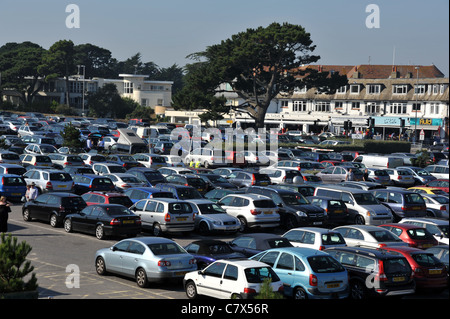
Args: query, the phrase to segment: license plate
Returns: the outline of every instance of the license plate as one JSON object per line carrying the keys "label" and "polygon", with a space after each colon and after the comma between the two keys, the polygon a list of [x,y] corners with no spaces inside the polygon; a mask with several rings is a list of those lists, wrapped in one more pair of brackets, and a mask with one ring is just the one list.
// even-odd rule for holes
{"label": "license plate", "polygon": [[265,212],[263,213],[265,214],[272,214],[272,211],[267,211]]}
{"label": "license plate", "polygon": [[59,185],[56,187],[61,188],[66,188],[66,185]]}
{"label": "license plate", "polygon": [[134,220],[123,220],[123,224],[134,224]]}
{"label": "license plate", "polygon": [[313,222],[313,225],[322,225],[322,222],[320,221],[318,222]]}
{"label": "license plate", "polygon": [[416,210],[420,210],[423,208],[421,207],[414,207],[411,209]]}
{"label": "license plate", "polygon": [[19,193],[13,193],[10,195],[15,196],[20,196],[23,194]]}
{"label": "license plate", "polygon": [[338,283],[334,283],[330,284],[327,284],[327,288],[337,288],[341,285]]}
{"label": "license plate", "polygon": [[260,185],[265,186],[269,184],[266,182],[261,182]]}
{"label": "license plate", "polygon": [[442,270],[440,269],[430,269],[429,272],[430,276],[431,275],[441,274]]}
{"label": "license plate", "polygon": [[424,244],[423,243],[422,248],[429,248],[433,246],[433,244]]}
{"label": "license plate", "polygon": [[398,282],[405,281],[405,277],[394,277],[393,280],[393,282]]}
{"label": "license plate", "polygon": [[196,189],[200,192],[202,192],[204,190],[202,189]]}
{"label": "license plate", "polygon": [[175,276],[183,276],[188,272],[182,271],[184,272],[175,272]]}
{"label": "license plate", "polygon": [[158,164],[160,165],[157,165],[155,166],[159,168],[164,166],[162,165]]}
{"label": "license plate", "polygon": [[336,210],[335,213],[343,213],[343,210]]}
{"label": "license plate", "polygon": [[185,217],[177,217],[177,221],[185,221],[188,219]]}

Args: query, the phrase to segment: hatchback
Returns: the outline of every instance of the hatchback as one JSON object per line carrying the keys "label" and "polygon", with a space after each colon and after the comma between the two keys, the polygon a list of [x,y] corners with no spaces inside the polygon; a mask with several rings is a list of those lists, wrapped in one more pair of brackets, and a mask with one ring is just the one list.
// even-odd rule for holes
{"label": "hatchback", "polygon": [[269,249],[250,258],[252,260],[257,260],[271,266],[283,283],[285,295],[294,297],[294,299],[340,299],[347,298],[349,294],[348,274],[346,269],[335,259],[324,252],[320,252],[315,249],[301,247],[292,247],[288,248]]}
{"label": "hatchback", "polygon": [[262,174],[266,174],[270,177],[271,184],[286,184],[284,183],[290,184],[294,183],[294,178],[296,182],[297,181],[303,182],[303,177],[299,170],[292,168],[263,168],[258,171]]}
{"label": "hatchback", "polygon": [[429,182],[424,186],[435,188],[437,188],[442,190],[448,194],[449,192],[449,180],[448,178],[446,179],[437,179]]}
{"label": "hatchback", "polygon": [[154,169],[145,167],[135,167],[127,170],[127,173],[135,176],[140,180],[147,183],[147,186],[153,186],[159,183],[163,183],[166,182],[166,181],[163,175],[158,171]]}
{"label": "hatchback", "polygon": [[78,155],[83,159],[85,165],[87,165],[91,166],[95,163],[102,163],[106,162],[106,157],[102,155],[95,153],[82,153]]}
{"label": "hatchback", "polygon": [[92,166],[93,171],[98,175],[102,175],[120,173],[126,173],[127,171],[122,165],[110,163],[94,163]]}
{"label": "hatchback", "polygon": [[311,196],[307,198],[311,204],[320,207],[325,211],[327,220],[327,224],[336,225],[345,224],[348,222],[350,214],[346,205],[345,202],[339,199],[335,199],[323,196]]}
{"label": "hatchback", "polygon": [[395,186],[408,187],[410,187],[414,185],[415,181],[413,176],[411,172],[403,169],[384,169],[388,174],[390,178],[390,183]]}
{"label": "hatchback", "polygon": [[426,228],[438,241],[440,243],[449,245],[449,221],[436,218],[405,218],[400,221],[400,223],[404,223],[416,225]]}
{"label": "hatchback", "polygon": [[22,214],[24,221],[30,221],[34,218],[45,222],[49,222],[52,227],[56,227],[60,225],[68,214],[79,212],[87,206],[85,202],[80,196],[64,192],[59,193],[48,193],[39,195],[35,200],[27,201],[22,208]]}
{"label": "hatchback", "polygon": [[0,196],[6,196],[8,200],[14,201],[18,201],[22,199],[26,192],[26,183],[23,177],[18,175],[10,174],[0,174]]}
{"label": "hatchback", "polygon": [[82,158],[78,155],[65,154],[61,154],[51,153],[52,154],[48,154],[48,156],[51,160],[54,166],[57,167],[61,168],[61,169],[67,166],[84,166],[85,164]]}
{"label": "hatchback", "polygon": [[413,271],[407,259],[397,253],[391,253],[385,250],[359,247],[330,247],[324,251],[332,256],[342,265],[347,269],[349,278],[350,292],[351,299],[365,299],[369,297],[384,296],[401,296],[415,293],[415,282],[413,278]]}
{"label": "hatchback", "polygon": [[340,233],[346,242],[347,246],[358,247],[380,248],[387,246],[408,246],[408,244],[401,239],[396,235],[388,230],[377,226],[367,225],[347,225],[345,226],[340,226],[333,229],[335,231]]}
{"label": "hatchback", "polygon": [[376,182],[382,185],[387,185],[391,184],[391,178],[387,171],[385,169],[381,169],[369,168],[368,171],[369,174],[368,175],[369,181]]}
{"label": "hatchback", "polygon": [[99,239],[104,239],[108,236],[135,236],[141,232],[141,219],[137,216],[125,206],[118,204],[98,204],[88,206],[81,211],[67,215],[64,219],[64,228],[66,232],[79,232],[93,234]]}
{"label": "hatchback", "polygon": [[23,166],[15,164],[0,164],[0,174],[12,174],[21,176],[27,171]]}
{"label": "hatchback", "polygon": [[340,166],[330,166],[317,173],[316,176],[320,177],[323,182],[326,183],[337,183],[344,182],[348,173],[350,168],[351,168],[354,174],[354,180],[359,181],[363,179],[363,173],[359,169],[355,168]]}
{"label": "hatchback", "polygon": [[111,273],[123,276],[134,278],[138,286],[142,288],[147,287],[150,281],[160,281],[164,279],[172,279],[183,278],[186,273],[197,269],[195,258],[174,241],[169,239],[158,237],[141,237],[133,239],[125,239],[118,242],[111,247],[98,250],[95,255],[95,266],[97,274],[104,275]]}
{"label": "hatchback", "polygon": [[434,238],[432,234],[424,228],[416,225],[408,224],[392,223],[378,226],[388,230],[392,232],[405,242],[411,247],[425,249],[433,246],[438,245],[438,241]]}
{"label": "hatchback", "polygon": [[427,184],[429,182],[436,179],[437,178],[433,176],[428,172],[422,168],[418,167],[408,166],[400,166],[402,167],[397,167],[397,169],[404,169],[410,172],[413,176],[415,181],[415,185]]}
{"label": "hatchback", "polygon": [[122,193],[114,192],[88,192],[82,195],[82,197],[88,206],[92,205],[103,204],[119,204],[128,207],[132,206],[133,204],[129,197]]}
{"label": "hatchback", "polygon": [[58,153],[58,151],[55,146],[48,144],[30,144],[26,146],[24,150],[24,153],[29,154],[35,154],[44,155],[52,153]]}
{"label": "hatchback", "polygon": [[74,190],[75,184],[71,176],[67,173],[61,170],[51,169],[52,170],[38,169],[34,169],[26,172],[23,176],[25,180],[28,185],[34,183],[39,193],[50,192],[71,192]]}
{"label": "hatchback", "polygon": [[255,297],[260,291],[262,283],[266,280],[271,280],[270,284],[273,291],[282,293],[283,289],[283,283],[271,267],[264,263],[254,260],[225,260],[221,259],[214,262],[204,269],[200,271],[195,271],[187,273],[184,277],[183,283],[188,299],[195,299],[200,295],[223,299],[250,299]]}
{"label": "hatchback", "polygon": [[85,174],[81,175],[74,175],[73,180],[75,184],[74,187],[74,192],[79,195],[83,194],[90,191],[114,191],[115,187],[111,179],[101,176],[89,174]]}
{"label": "hatchback", "polygon": [[31,166],[50,167],[54,166],[53,165],[52,161],[49,156],[45,155],[24,154],[23,153],[20,157],[23,167]]}
{"label": "hatchback", "polygon": [[295,228],[288,231],[281,236],[290,241],[293,246],[298,247],[303,247],[310,248],[318,250],[323,250],[329,247],[340,246],[346,246],[346,242],[340,233],[336,231],[323,228],[313,227],[305,227],[301,228]]}
{"label": "hatchback", "polygon": [[187,186],[190,186],[194,188],[201,194],[205,194],[208,190],[208,186],[206,182],[200,177],[196,175],[192,174],[173,174],[175,175],[166,176],[166,181],[169,183]]}
{"label": "hatchback", "polygon": [[107,155],[106,160],[107,162],[121,165],[127,170],[134,167],[143,167],[143,165],[138,162],[130,155],[117,154]]}
{"label": "hatchback", "polygon": [[154,186],[154,187],[163,191],[170,192],[172,192],[173,196],[178,199],[182,200],[195,199],[203,199],[203,197],[194,187],[176,184],[166,183],[159,183]]}
{"label": "hatchback", "polygon": [[240,235],[228,243],[233,250],[233,251],[241,253],[247,257],[250,257],[263,251],[274,248],[293,247],[289,240],[285,238],[275,234],[267,233],[252,233],[248,234]]}
{"label": "hatchback", "polygon": [[133,187],[124,191],[124,195],[125,195],[130,198],[133,204],[137,202],[142,199],[159,198],[174,198],[174,196],[172,192],[164,191],[157,189],[153,187]]}
{"label": "hatchback", "polygon": [[394,220],[398,221],[399,220],[406,217],[423,217],[427,214],[425,201],[421,195],[414,192],[408,190],[398,189],[391,189],[381,189],[371,190],[376,199],[381,202],[392,210],[394,216]]}
{"label": "hatchback", "polygon": [[135,160],[146,167],[150,168],[154,168],[156,169],[160,167],[164,167],[168,165],[167,164],[165,158],[161,156],[156,154],[146,153],[138,153],[131,156],[135,159]]}
{"label": "hatchback", "polygon": [[233,184],[240,188],[242,187],[259,186],[266,186],[271,184],[271,180],[269,176],[266,174],[255,173],[244,171],[237,171],[235,177],[229,176],[228,177],[229,181]]}
{"label": "hatchback", "polygon": [[110,179],[118,190],[123,192],[124,191],[132,187],[142,187],[146,186],[146,184],[138,179],[138,178],[131,174],[123,173],[116,173],[114,174],[104,174],[103,176]]}

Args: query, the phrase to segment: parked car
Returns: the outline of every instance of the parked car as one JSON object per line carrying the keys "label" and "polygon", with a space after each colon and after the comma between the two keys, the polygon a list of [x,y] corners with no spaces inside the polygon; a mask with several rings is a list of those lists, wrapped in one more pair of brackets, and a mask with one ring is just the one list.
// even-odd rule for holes
{"label": "parked car", "polygon": [[312,196],[307,198],[311,204],[322,208],[325,212],[327,220],[326,221],[327,224],[335,225],[339,225],[346,224],[349,220],[349,214],[348,209],[344,201],[337,199],[327,197],[323,196]]}
{"label": "parked car", "polygon": [[249,258],[270,265],[275,272],[284,284],[284,294],[295,299],[343,299],[349,296],[348,274],[346,269],[335,259],[324,252],[320,252],[315,249],[301,247],[290,247],[286,248],[276,248],[267,250]]}
{"label": "parked car", "polygon": [[429,165],[423,169],[427,171],[430,173],[430,174],[438,179],[448,179],[449,175],[449,166],[439,165]]}
{"label": "parked car", "polygon": [[328,229],[315,227],[302,227],[298,228],[290,229],[281,236],[289,240],[294,247],[302,247],[309,248],[317,250],[323,250],[328,247],[339,246],[346,246],[346,242],[340,233],[336,231]]}
{"label": "parked car", "polygon": [[89,174],[85,174],[81,175],[74,175],[72,179],[74,183],[74,193],[80,195],[90,191],[114,191],[115,187],[111,179],[101,176]]}
{"label": "parked car", "polygon": [[51,153],[47,155],[51,160],[53,164],[54,167],[62,169],[67,166],[83,166],[85,165],[83,160],[79,155],[69,154]]}
{"label": "parked car", "polygon": [[362,171],[356,168],[347,167],[341,166],[330,166],[317,173],[316,176],[320,177],[323,182],[326,183],[340,183],[346,181],[346,178],[349,172],[349,169],[353,169],[352,170],[354,174],[354,180],[358,181],[362,181],[363,175]]}
{"label": "parked car", "polygon": [[21,162],[24,167],[31,166],[52,167],[53,165],[52,161],[50,157],[46,155],[23,154],[22,154],[20,157]]}
{"label": "parked car", "polygon": [[157,170],[165,177],[167,177],[171,175],[179,175],[190,174],[194,173],[190,169],[183,167],[162,167]]}
{"label": "parked car", "polygon": [[212,189],[216,188],[220,188],[237,189],[237,186],[231,183],[225,178],[219,175],[207,173],[201,173],[197,175],[200,176],[207,184],[207,190],[209,191]]}
{"label": "parked car", "polygon": [[230,247],[226,242],[220,240],[210,239],[206,239],[204,240],[197,240],[190,243],[186,246],[184,248],[187,252],[193,255],[197,263],[198,269],[203,269],[211,263],[221,259],[229,260],[240,259],[245,259],[245,255],[233,251]]}
{"label": "parked car", "polygon": [[393,186],[409,187],[413,186],[415,182],[414,178],[411,172],[403,169],[386,169],[383,171],[387,172],[390,178],[390,184],[395,185]]}
{"label": "parked car", "polygon": [[142,219],[142,229],[151,230],[154,236],[160,236],[164,233],[182,232],[186,233],[194,230],[194,224],[195,212],[189,203],[185,201],[181,201],[177,199],[159,198],[154,198],[150,199],[142,199],[129,208]]}
{"label": "parked car", "polygon": [[166,181],[163,175],[157,170],[151,168],[143,167],[135,167],[128,169],[126,172],[135,176],[141,181],[146,182],[148,187],[149,186],[153,186],[159,183],[163,183],[166,182]]}
{"label": "parked car", "polygon": [[123,194],[130,198],[130,199],[133,204],[137,202],[142,199],[159,198],[174,198],[174,196],[172,192],[164,191],[161,190],[153,187],[133,187],[126,190],[125,190]]}
{"label": "parked car", "polygon": [[435,218],[405,218],[400,221],[400,223],[404,223],[416,225],[426,228],[439,242],[448,245],[449,243],[449,224],[448,220],[444,220]]}
{"label": "parked car", "polygon": [[221,189],[217,188],[207,192],[204,196],[205,198],[214,202],[218,202],[221,199],[227,195],[232,194],[244,194],[245,192],[244,190],[230,189],[231,188]]}
{"label": "parked car", "polygon": [[166,167],[167,165],[165,158],[160,155],[148,153],[138,153],[131,156],[138,162],[146,167],[150,168],[154,168],[156,169],[162,167]]}
{"label": "parked car", "polygon": [[237,232],[241,227],[240,221],[237,218],[227,214],[223,208],[217,204],[211,201],[204,199],[199,199],[195,200],[187,200],[193,207],[196,214],[194,221],[195,225],[194,229],[198,231],[202,234],[205,234],[219,232]]}
{"label": "parked car", "polygon": [[[332,256],[347,269],[349,278],[350,292],[351,299],[364,299],[372,297],[399,296],[409,295],[415,293],[416,285],[414,280],[413,271],[407,259],[397,253],[393,254],[385,250],[359,247],[330,247],[324,251]],[[367,285],[368,281],[372,284]]]}
{"label": "parked car", "polygon": [[173,174],[175,175],[166,176],[166,181],[169,183],[181,185],[190,186],[194,188],[201,194],[205,194],[208,190],[208,186],[207,184],[202,178],[197,175],[193,174]]}
{"label": "parked car", "polygon": [[23,166],[15,164],[9,164],[4,163],[0,164],[0,174],[10,174],[17,175],[21,176],[27,171]]}
{"label": "parked car", "polygon": [[449,179],[437,179],[429,182],[425,185],[424,186],[441,189],[442,190],[448,194],[449,192]]}
{"label": "parked car", "polygon": [[273,200],[265,196],[254,194],[230,194],[218,201],[218,204],[229,214],[239,219],[241,226],[241,231],[245,231],[251,228],[273,228],[280,225],[280,216],[278,212],[278,208],[273,201]]}
{"label": "parked car", "polygon": [[347,225],[343,226],[338,226],[332,230],[339,232],[343,237],[347,245],[353,247],[360,247],[379,248],[387,246],[408,246],[408,244],[402,240],[396,235],[388,230],[377,226],[367,225]]}
{"label": "parked car", "polygon": [[408,188],[408,190],[419,194],[430,194],[439,195],[448,196],[448,193],[439,188],[435,188],[426,186],[414,186],[416,187],[412,187]]}
{"label": "parked car", "polygon": [[384,189],[387,187],[377,182],[365,181],[346,181],[339,184],[345,187],[349,187],[354,188],[365,190],[380,189],[378,188]]}
{"label": "parked car", "polygon": [[414,280],[416,284],[416,290],[424,290],[438,292],[444,291],[448,286],[448,276],[446,266],[430,252],[425,251],[421,249],[410,247],[383,247],[383,249],[392,253],[398,253],[407,259],[414,273]]}
{"label": "parked car", "polygon": [[110,163],[104,162],[106,163],[94,163],[92,166],[93,171],[98,175],[102,175],[120,173],[127,173],[127,171],[122,165]]}
{"label": "parked car", "polygon": [[106,157],[100,154],[98,154],[94,152],[95,153],[82,153],[78,155],[83,159],[85,165],[87,165],[91,166],[95,163],[102,163],[106,162]]}
{"label": "parked car", "polygon": [[237,173],[236,171],[236,176],[234,177],[229,176],[228,179],[230,182],[240,188],[244,187],[257,186],[266,186],[271,184],[271,182],[270,178],[267,174],[263,174],[244,171],[238,171]]}
{"label": "parked car", "polygon": [[409,224],[392,223],[379,226],[392,232],[411,247],[414,247],[424,249],[437,245],[438,245],[438,241],[434,238],[432,234],[430,233],[424,228],[420,226]]}
{"label": "parked car", "polygon": [[203,197],[194,187],[176,184],[164,183],[159,183],[154,186],[154,187],[163,191],[171,192],[173,194],[174,198],[176,198],[180,200],[197,199],[203,199]]}
{"label": "parked car", "polygon": [[449,274],[449,245],[444,245],[440,244],[427,249],[424,251],[433,253],[433,255],[443,263],[444,263],[447,269],[447,274]]}
{"label": "parked car", "polygon": [[30,185],[34,183],[39,193],[52,192],[73,192],[75,184],[71,176],[67,173],[61,170],[49,169],[51,170],[43,169],[35,169],[25,172],[23,176],[27,184]]}
{"label": "parked car", "polygon": [[293,247],[289,240],[278,235],[269,233],[253,233],[241,235],[232,240],[228,243],[233,250],[233,251],[241,253],[247,257],[250,257],[268,249],[275,248],[289,247]]}
{"label": "parked car", "polygon": [[126,207],[119,204],[98,204],[94,205],[89,205],[80,212],[69,214],[64,218],[64,228],[66,232],[80,232],[94,235],[99,239],[104,239],[110,236],[126,236],[133,237],[141,232],[141,219]]}
{"label": "parked car", "polygon": [[292,168],[272,168],[268,167],[270,168],[263,168],[259,170],[260,175],[261,174],[265,174],[269,176],[271,184],[285,184],[294,183],[294,178],[298,177],[303,183],[303,176],[300,172],[299,170]]}
{"label": "parked car", "polygon": [[408,217],[423,217],[427,215],[427,212],[425,202],[420,194],[418,194],[409,190],[399,189],[377,189],[369,191],[375,196],[375,198],[391,209],[394,215],[394,220],[397,221],[403,218]]}
{"label": "parked car", "polygon": [[[193,256],[187,252],[173,240],[159,237],[140,237],[132,239],[125,239],[118,242],[111,247],[98,250],[95,255],[95,266],[97,274],[104,275],[111,273],[123,276],[134,278],[138,286],[142,288],[147,287],[150,281],[160,281],[164,279],[179,278],[183,278],[186,273],[197,269],[197,265]],[[117,260],[126,260],[118,264]]]}
{"label": "parked car", "polygon": [[144,165],[136,161],[131,155],[119,154],[112,154],[105,157],[107,162],[116,164],[121,165],[126,169],[128,170],[135,167],[144,167]]}
{"label": "parked car", "polygon": [[24,152],[24,153],[29,154],[33,154],[46,155],[52,153],[58,153],[58,151],[56,147],[52,145],[48,144],[29,144],[25,147]]}
{"label": "parked car", "polygon": [[18,175],[10,174],[0,174],[0,196],[6,196],[7,200],[14,201],[20,201],[26,192],[26,183],[23,177]]}
{"label": "parked car", "polygon": [[62,224],[65,217],[69,214],[78,212],[82,210],[87,206],[81,196],[65,192],[61,192],[59,193],[47,193],[39,195],[36,199],[25,202],[22,208],[22,214],[24,221],[30,221],[33,219],[37,219],[45,222],[49,222],[52,227],[56,227]]}
{"label": "parked car", "polygon": [[110,179],[118,190],[122,192],[130,188],[135,187],[145,187],[146,185],[145,183],[141,181],[135,176],[131,174],[123,173],[115,173],[113,174],[104,174],[103,176]]}
{"label": "parked car", "polygon": [[132,206],[133,204],[129,197],[122,193],[114,192],[88,192],[81,195],[84,200],[88,206],[92,205],[105,204],[119,204],[128,207]]}
{"label": "parked car", "polygon": [[419,185],[426,184],[431,181],[437,179],[428,172],[422,168],[418,167],[410,166],[401,166],[396,168],[401,169],[403,169],[411,172],[413,176],[415,181],[415,185]]}
{"label": "parked car", "polygon": [[298,185],[286,184],[282,184],[277,185],[269,185],[268,188],[279,189],[284,189],[294,191],[299,193],[306,197],[313,196],[315,192],[315,186],[302,184]]}
{"label": "parked car", "polygon": [[387,169],[368,168],[368,173],[369,173],[368,177],[370,181],[378,183],[382,185],[390,185],[391,183],[391,178],[389,174],[386,170]]}
{"label": "parked car", "polygon": [[[261,284],[266,280],[271,280],[270,284],[273,291],[282,293],[283,287],[283,283],[270,266],[264,263],[253,260],[223,260],[222,259],[214,262],[204,269],[200,271],[195,271],[187,273],[183,280],[183,284],[186,294],[189,299],[195,299],[200,295],[223,299],[237,298],[240,299],[252,299],[260,292]],[[212,289],[208,287],[218,287],[219,285],[222,289]]]}
{"label": "parked car", "polygon": [[242,168],[232,167],[220,167],[222,168],[217,168],[212,170],[211,172],[214,174],[216,174],[228,179],[229,178],[234,178],[236,175],[236,173],[243,170]]}
{"label": "parked car", "polygon": [[449,199],[447,196],[431,194],[421,194],[422,198],[424,199],[427,211],[427,216],[429,217],[438,218],[449,219]]}
{"label": "parked car", "polygon": [[62,170],[70,174],[72,177],[76,175],[90,174],[95,175],[95,173],[90,166],[67,166]]}

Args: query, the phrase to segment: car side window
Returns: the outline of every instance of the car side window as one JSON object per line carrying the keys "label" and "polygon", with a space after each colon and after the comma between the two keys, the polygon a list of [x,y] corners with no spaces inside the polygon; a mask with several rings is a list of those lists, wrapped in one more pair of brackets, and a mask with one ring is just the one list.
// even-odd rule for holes
{"label": "car side window", "polygon": [[305,271],[306,268],[305,267],[303,263],[299,258],[295,256],[295,270],[298,271]]}
{"label": "car side window", "polygon": [[230,197],[226,197],[220,200],[221,203],[226,206],[232,206],[230,205],[233,200],[236,197],[232,196],[228,196]]}
{"label": "car side window", "polygon": [[395,193],[391,193],[393,192],[389,193],[388,202],[389,203],[394,203],[401,204],[402,202],[402,195]]}
{"label": "car side window", "polygon": [[294,259],[292,255],[291,254],[283,253],[282,253],[279,259],[275,268],[289,270],[294,270]]}
{"label": "car side window", "polygon": [[59,204],[58,198],[54,196],[49,196],[48,201],[47,199],[47,204],[50,205],[55,205]]}
{"label": "car side window", "polygon": [[44,195],[38,196],[35,200],[36,204],[37,203],[45,204],[47,201],[49,197],[49,195],[45,194]]}
{"label": "car side window", "polygon": [[306,244],[314,244],[315,240],[315,234],[311,232],[305,232],[305,236],[303,238],[302,242]]}
{"label": "car side window", "polygon": [[364,240],[364,237],[361,231],[354,229],[350,229],[346,237],[349,238],[353,239]]}
{"label": "car side window", "polygon": [[287,233],[287,234],[282,237],[284,237],[290,241],[295,242],[301,242],[301,240],[304,234],[304,231],[297,230],[293,230]]}
{"label": "car side window", "polygon": [[274,266],[275,262],[276,261],[279,254],[278,252],[269,252],[265,254],[259,261],[263,262],[271,266],[272,267]]}
{"label": "car side window", "polygon": [[135,208],[140,211],[143,211],[145,206],[147,202],[146,200],[140,200],[142,201],[138,201],[135,205]]}
{"label": "car side window", "polygon": [[376,262],[374,259],[363,256],[357,256],[356,261],[356,266],[362,268],[363,268],[367,271],[374,271],[376,268]]}
{"label": "car side window", "polygon": [[238,267],[237,267],[233,265],[228,265],[226,268],[224,275],[224,279],[226,279],[236,281],[238,280]]}
{"label": "car side window", "polygon": [[399,228],[395,227],[390,228],[392,229],[388,229],[396,235],[399,236],[402,234],[403,230]]}
{"label": "car side window", "polygon": [[158,203],[158,204],[156,208],[156,212],[161,213],[165,212],[164,211],[164,205],[162,203]]}
{"label": "car side window", "polygon": [[156,207],[158,203],[153,201],[149,201],[145,209],[145,211],[154,212],[156,211]]}
{"label": "car side window", "polygon": [[145,251],[145,247],[142,245],[136,242],[131,242],[128,248],[128,252],[135,254],[142,255]]}
{"label": "car side window", "polygon": [[226,265],[225,263],[219,262],[215,262],[204,270],[204,275],[209,276],[221,278]]}

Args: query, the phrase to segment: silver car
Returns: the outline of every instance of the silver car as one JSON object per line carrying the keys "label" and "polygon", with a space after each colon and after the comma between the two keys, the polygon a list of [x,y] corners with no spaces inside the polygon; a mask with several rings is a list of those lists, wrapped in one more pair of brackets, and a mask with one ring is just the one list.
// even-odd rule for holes
{"label": "silver car", "polygon": [[183,278],[186,273],[197,270],[197,266],[195,258],[175,242],[169,239],[157,237],[142,237],[133,239],[125,239],[108,248],[104,248],[97,251],[95,255],[95,265],[97,274],[104,275],[108,273],[112,273],[128,277],[135,278],[137,285],[142,288],[147,287],[150,281],[160,281],[164,279],[177,278]]}
{"label": "silver car", "polygon": [[443,218],[448,220],[449,218],[449,198],[446,196],[434,194],[421,194],[425,202],[427,211],[427,216],[434,217]]}
{"label": "silver car", "polygon": [[131,174],[123,173],[116,173],[114,174],[104,174],[103,176],[111,179],[111,180],[117,189],[121,191],[124,191],[130,188],[135,187],[143,187],[147,186],[147,184],[141,181],[135,176]]}
{"label": "silver car", "polygon": [[195,230],[197,230],[203,234],[215,232],[237,232],[240,228],[240,221],[235,217],[227,214],[225,210],[215,203],[209,200],[204,200],[201,199],[197,200],[187,200],[193,207],[196,213],[195,222]]}
{"label": "silver car", "polygon": [[437,178],[433,176],[428,172],[422,168],[418,167],[408,166],[400,166],[402,167],[397,167],[397,169],[406,169],[404,170],[410,171],[413,176],[415,181],[415,185],[427,184],[429,182],[436,179]]}
{"label": "silver car", "polygon": [[386,229],[377,226],[367,225],[347,225],[345,226],[340,226],[333,229],[335,231],[339,232],[343,237],[347,246],[360,247],[377,248],[381,248],[387,246],[391,247],[394,246],[408,246],[408,244],[400,239],[400,238],[393,233]]}
{"label": "silver car", "polygon": [[37,189],[39,193],[52,192],[72,192],[74,188],[74,182],[71,176],[66,172],[59,170],[32,169],[26,172],[23,176],[27,184],[28,185],[35,184]]}
{"label": "silver car", "polygon": [[390,183],[395,186],[408,187],[410,187],[414,185],[415,181],[413,176],[411,172],[407,170],[401,169],[384,169],[388,174],[390,178]]}

